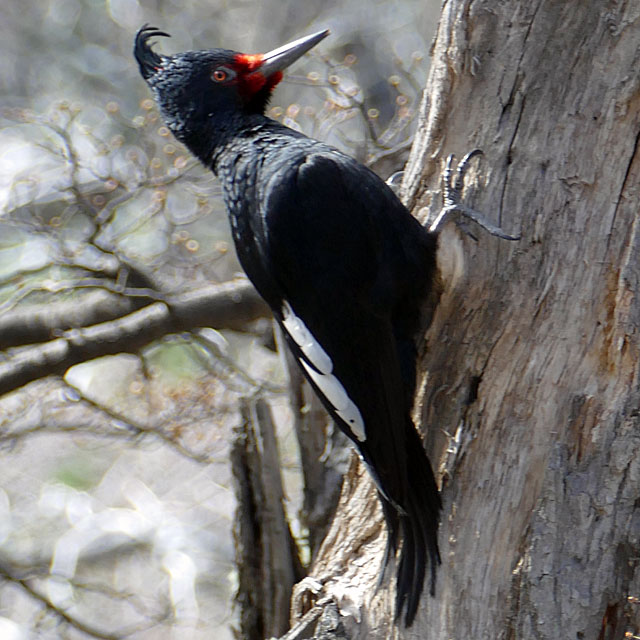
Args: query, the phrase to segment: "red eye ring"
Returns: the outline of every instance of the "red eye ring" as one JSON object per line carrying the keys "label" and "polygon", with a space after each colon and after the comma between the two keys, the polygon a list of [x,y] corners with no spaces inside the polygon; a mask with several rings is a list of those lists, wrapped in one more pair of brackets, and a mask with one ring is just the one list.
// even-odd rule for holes
{"label": "red eye ring", "polygon": [[217,82],[224,82],[228,77],[228,73],[222,69],[217,69],[213,71],[212,75],[212,79]]}

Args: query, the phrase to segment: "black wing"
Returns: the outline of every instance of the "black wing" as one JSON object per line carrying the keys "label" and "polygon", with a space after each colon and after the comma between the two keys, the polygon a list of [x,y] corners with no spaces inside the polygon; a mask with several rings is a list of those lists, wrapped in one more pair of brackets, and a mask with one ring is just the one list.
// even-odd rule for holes
{"label": "black wing", "polygon": [[[386,212],[393,201],[365,169],[338,156],[318,155],[308,156],[285,176],[267,183],[268,192],[262,197],[264,222],[267,270],[276,283],[278,298],[274,310],[304,370],[326,401],[330,400],[332,381],[326,382],[327,393],[322,393],[322,376],[333,376],[359,410],[364,422],[365,435],[342,418],[328,401],[330,413],[365,455],[376,457],[375,451],[381,445],[380,457],[400,459],[404,450],[404,432],[400,418],[405,414],[404,387],[392,323],[396,281],[400,279],[394,268],[407,262],[396,255],[402,248],[401,238],[389,221],[393,218]],[[370,190],[362,188],[367,179],[372,181]]]}
{"label": "black wing", "polygon": [[409,416],[413,392],[413,356],[411,331],[417,327],[419,298],[430,280],[434,248],[424,231],[377,176],[340,153],[322,152],[308,155],[284,173],[275,171],[260,199],[262,209],[258,229],[270,286],[266,296],[303,371],[339,427],[354,441],[382,494],[392,547],[399,528],[404,540],[398,575],[398,614],[406,602],[408,623],[413,620],[422,588],[428,548],[434,577],[438,556],[436,535],[440,502],[431,467]]}

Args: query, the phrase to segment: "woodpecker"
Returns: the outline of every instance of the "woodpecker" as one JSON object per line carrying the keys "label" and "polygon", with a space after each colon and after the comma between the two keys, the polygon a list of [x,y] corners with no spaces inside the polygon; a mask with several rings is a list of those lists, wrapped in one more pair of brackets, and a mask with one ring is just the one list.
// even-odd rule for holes
{"label": "woodpecker", "polygon": [[301,370],[339,428],[355,446],[377,486],[389,534],[382,574],[390,557],[400,550],[396,581],[396,618],[404,617],[406,627],[414,622],[429,565],[432,596],[435,590],[436,567],[440,562],[437,539],[441,502],[431,465],[410,416],[416,384],[416,334],[420,327],[420,309],[436,278],[437,233],[425,230],[382,179],[348,155],[264,116],[267,103],[285,68],[326,37],[329,31],[315,33],[263,54],[246,54],[218,48],[163,56],[153,50],[148,40],[169,34],[145,24],[135,36],[134,56],[170,130],[221,182],[238,257],[250,280],[270,307]]}

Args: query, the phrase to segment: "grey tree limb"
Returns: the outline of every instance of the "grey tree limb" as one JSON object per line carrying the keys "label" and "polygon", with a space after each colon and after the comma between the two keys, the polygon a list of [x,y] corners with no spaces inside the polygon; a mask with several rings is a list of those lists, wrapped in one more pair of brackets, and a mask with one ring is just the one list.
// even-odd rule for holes
{"label": "grey tree limb", "polygon": [[132,312],[136,307],[133,299],[104,290],[98,289],[86,294],[80,304],[77,298],[70,299],[44,304],[20,306],[0,315],[0,348],[5,349],[48,341],[55,335],[71,328],[84,327],[118,318]]}
{"label": "grey tree limb", "polygon": [[86,327],[68,329],[55,339],[44,343],[5,351],[5,360],[0,361],[0,395],[14,390],[34,380],[51,375],[61,375],[71,366],[94,358],[125,352],[133,352],[168,334],[189,330],[205,326],[217,328],[245,329],[250,322],[269,314],[268,308],[246,278],[219,285],[215,285],[169,298],[164,302],[156,302],[124,316]]}

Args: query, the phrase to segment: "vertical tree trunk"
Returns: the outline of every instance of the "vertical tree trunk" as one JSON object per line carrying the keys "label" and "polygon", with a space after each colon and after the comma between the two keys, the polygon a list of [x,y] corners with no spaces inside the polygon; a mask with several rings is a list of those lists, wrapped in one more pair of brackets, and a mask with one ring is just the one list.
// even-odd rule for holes
{"label": "vertical tree trunk", "polygon": [[246,399],[242,406],[243,424],[238,428],[231,452],[232,469],[238,503],[234,526],[234,536],[239,585],[236,599],[239,607],[241,637],[245,640],[259,640],[284,633],[288,626],[289,598],[293,584],[300,579],[302,573],[296,546],[287,523],[284,508],[284,496],[275,431],[269,406],[263,399]]}
{"label": "vertical tree trunk", "polygon": [[[323,588],[315,597],[336,601],[350,638],[519,639],[613,639],[640,636],[640,577],[638,573],[640,526],[640,394],[637,383],[640,342],[638,203],[640,112],[640,3],[623,1],[579,2],[567,0],[450,0],[444,4],[419,128],[405,179],[405,197],[415,214],[424,219],[439,207],[437,189],[443,158],[478,147],[484,150],[475,190],[467,190],[466,201],[522,240],[513,244],[481,234],[476,243],[449,224],[442,232],[440,261],[445,289],[424,342],[416,416],[443,485],[444,514],[440,534],[442,558],[435,599],[425,595],[414,627],[391,629],[393,579],[375,593],[375,570],[381,561],[382,532],[372,528],[367,475],[352,472],[328,540],[342,540],[337,551],[326,543],[312,572]],[[343,572],[336,571],[336,558],[348,545],[351,551],[342,560]]]}

